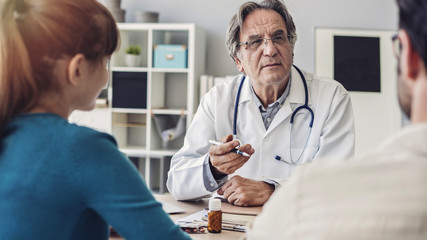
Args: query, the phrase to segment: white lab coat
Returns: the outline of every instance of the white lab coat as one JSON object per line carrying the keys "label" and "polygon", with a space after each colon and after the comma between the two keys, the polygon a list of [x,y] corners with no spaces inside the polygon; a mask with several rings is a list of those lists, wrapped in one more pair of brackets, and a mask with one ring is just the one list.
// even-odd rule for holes
{"label": "white lab coat", "polygon": [[[239,101],[237,124],[237,137],[245,144],[251,144],[255,151],[246,164],[234,173],[243,177],[261,181],[270,180],[281,183],[291,176],[295,166],[276,160],[276,154],[284,159],[290,159],[290,133],[289,128],[291,115],[294,109],[304,104],[305,100],[304,86],[301,78],[296,70],[292,67],[290,91],[283,105],[277,113],[267,131],[264,125],[261,114],[253,99],[250,87],[250,79],[247,77],[243,85]],[[167,183],[168,191],[178,200],[187,200],[200,198],[211,193],[205,187],[203,177],[203,165],[210,146],[208,139],[219,139],[233,132],[233,123],[234,105],[238,88],[242,75],[238,75],[229,83],[224,83],[210,90],[202,99],[184,140],[184,146],[172,157]],[[298,164],[307,163],[319,158],[328,157],[346,158],[354,155],[354,126],[352,106],[349,93],[337,81],[316,77],[303,71],[308,85],[309,97],[308,102],[314,113],[314,123],[304,152]],[[310,114],[304,110],[295,118],[292,130],[292,148],[293,160],[296,161],[304,147],[309,131]]]}

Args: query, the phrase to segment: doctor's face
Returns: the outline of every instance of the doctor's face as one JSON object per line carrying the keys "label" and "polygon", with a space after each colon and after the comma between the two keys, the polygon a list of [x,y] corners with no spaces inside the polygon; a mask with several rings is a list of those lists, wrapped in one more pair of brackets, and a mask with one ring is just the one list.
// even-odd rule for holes
{"label": "doctor's face", "polygon": [[240,34],[240,42],[248,44],[241,45],[236,60],[237,67],[240,72],[243,72],[259,85],[263,87],[278,86],[282,83],[287,81],[290,75],[292,60],[292,49],[289,40],[285,23],[280,14],[272,10],[260,9],[249,14],[245,19]]}

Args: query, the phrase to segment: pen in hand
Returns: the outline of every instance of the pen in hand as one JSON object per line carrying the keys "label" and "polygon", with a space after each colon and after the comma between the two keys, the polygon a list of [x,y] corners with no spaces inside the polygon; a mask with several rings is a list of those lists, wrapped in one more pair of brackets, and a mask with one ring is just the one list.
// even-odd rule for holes
{"label": "pen in hand", "polygon": [[[250,155],[245,152],[240,151],[238,148],[235,148],[229,152],[233,152],[246,157],[250,157]],[[221,145],[225,143],[220,141],[214,140],[209,140],[209,143],[215,145]]]}

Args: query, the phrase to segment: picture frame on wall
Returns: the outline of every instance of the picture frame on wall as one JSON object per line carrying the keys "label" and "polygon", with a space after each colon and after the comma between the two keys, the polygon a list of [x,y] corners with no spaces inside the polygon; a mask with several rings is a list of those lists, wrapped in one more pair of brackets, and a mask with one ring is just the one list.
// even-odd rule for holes
{"label": "picture frame on wall", "polygon": [[402,114],[399,107],[397,95],[397,61],[393,54],[391,37],[396,32],[385,30],[341,29],[316,27],[314,31],[315,38],[315,75],[328,77],[337,80],[350,92],[354,115],[356,139],[356,155],[369,151],[402,127]]}

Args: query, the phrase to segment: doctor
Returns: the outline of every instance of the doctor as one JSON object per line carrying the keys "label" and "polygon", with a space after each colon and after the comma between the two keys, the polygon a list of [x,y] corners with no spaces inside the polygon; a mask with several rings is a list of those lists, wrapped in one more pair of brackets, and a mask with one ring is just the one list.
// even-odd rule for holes
{"label": "doctor", "polygon": [[[170,193],[178,200],[198,199],[210,194],[216,190],[234,205],[247,206],[263,205],[279,185],[290,177],[296,165],[307,163],[326,156],[339,158],[352,156],[354,152],[354,126],[351,102],[349,94],[337,81],[316,77],[293,66],[293,51],[296,39],[296,30],[291,16],[282,0],[266,0],[260,3],[250,2],[243,4],[231,20],[227,31],[226,42],[230,55],[236,64],[237,68],[242,74],[237,76],[230,82],[215,87],[203,97],[185,138],[184,145],[172,158],[167,184]],[[211,146],[208,141],[213,139],[222,140],[224,144]],[[250,157],[230,151],[237,147]]]}

